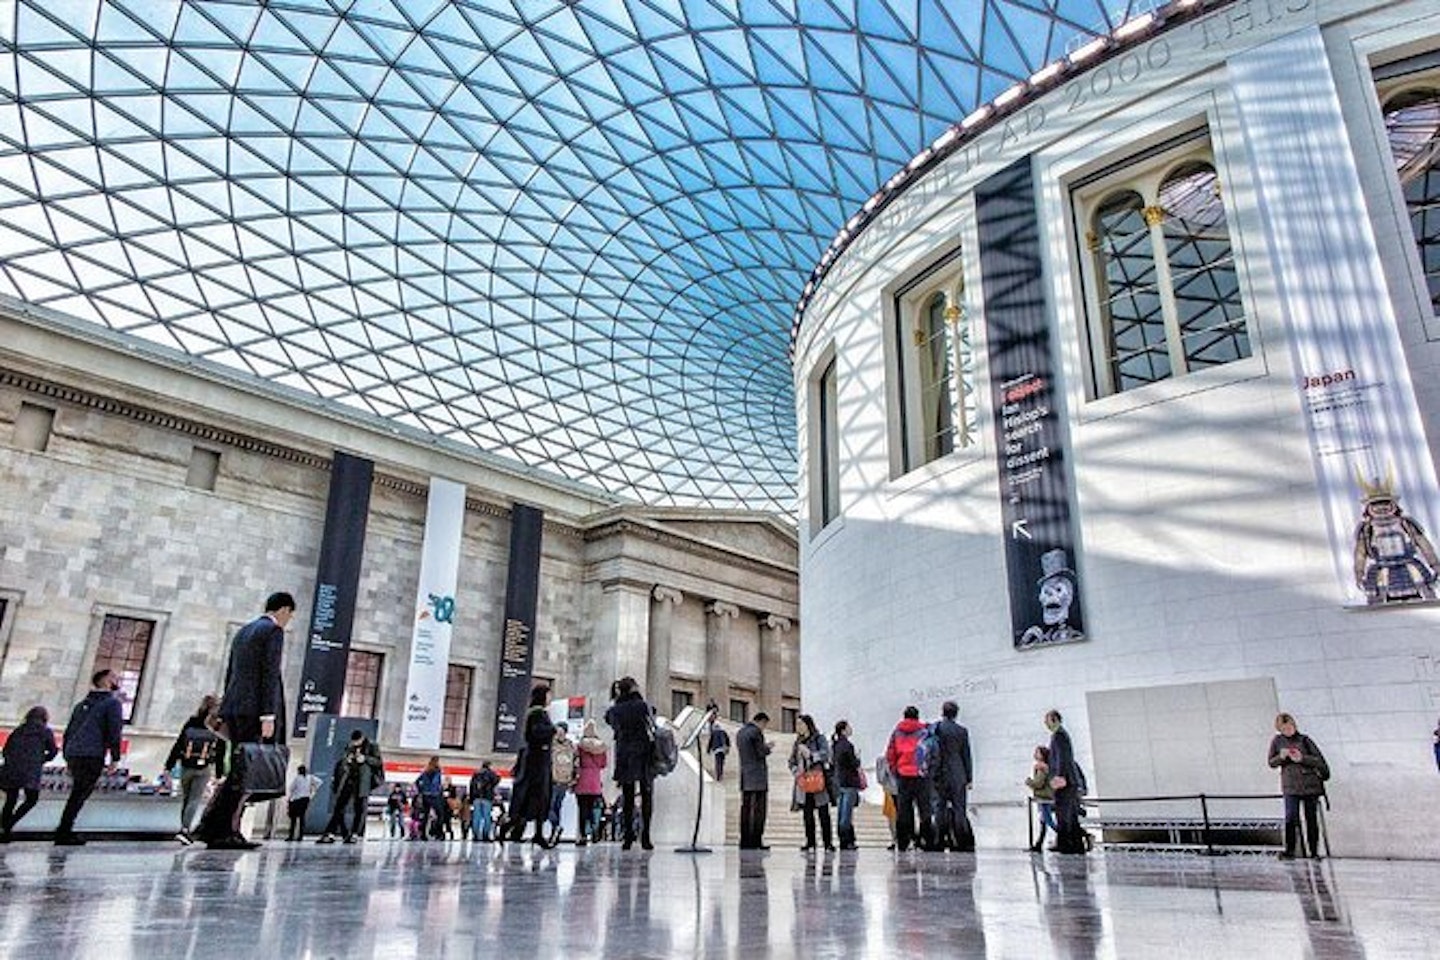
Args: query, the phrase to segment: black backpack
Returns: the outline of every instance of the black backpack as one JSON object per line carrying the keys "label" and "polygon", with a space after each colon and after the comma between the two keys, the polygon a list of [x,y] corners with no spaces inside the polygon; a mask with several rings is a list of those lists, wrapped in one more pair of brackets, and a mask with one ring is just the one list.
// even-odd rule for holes
{"label": "black backpack", "polygon": [[204,727],[187,727],[183,732],[183,737],[180,760],[181,766],[186,769],[202,769],[214,763],[216,758],[220,741],[216,734]]}

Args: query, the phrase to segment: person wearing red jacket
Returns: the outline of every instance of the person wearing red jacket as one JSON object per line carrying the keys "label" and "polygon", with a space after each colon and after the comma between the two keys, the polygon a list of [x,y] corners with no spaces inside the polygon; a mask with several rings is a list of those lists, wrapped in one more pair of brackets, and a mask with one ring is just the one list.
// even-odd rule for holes
{"label": "person wearing red jacket", "polygon": [[[887,765],[896,782],[896,803],[897,807],[896,838],[897,850],[906,851],[913,841],[921,850],[932,847],[931,813],[925,774],[916,758],[916,752],[927,731],[926,725],[920,721],[918,708],[912,705],[905,708],[902,719],[891,734],[886,750]],[[917,812],[919,820],[919,833],[917,838],[916,829]]]}

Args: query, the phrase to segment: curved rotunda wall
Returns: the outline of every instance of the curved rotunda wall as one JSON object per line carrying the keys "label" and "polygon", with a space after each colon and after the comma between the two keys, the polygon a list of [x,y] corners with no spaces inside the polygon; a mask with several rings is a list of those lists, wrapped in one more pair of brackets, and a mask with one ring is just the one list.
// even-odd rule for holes
{"label": "curved rotunda wall", "polygon": [[[1440,833],[1411,827],[1410,798],[1434,788],[1431,736],[1440,708],[1440,608],[1430,603],[1368,607],[1351,573],[1361,494],[1354,474],[1392,475],[1406,511],[1440,534],[1433,453],[1440,424],[1440,330],[1381,114],[1382,98],[1417,77],[1440,87],[1440,15],[1430,3],[1278,1],[1238,3],[1141,41],[992,125],[892,202],[840,257],[810,301],[796,342],[794,370],[799,424],[804,706],[823,726],[848,717],[868,763],[908,703],[935,717],[944,699],[956,699],[975,743],[980,843],[1009,846],[1024,838],[1024,819],[1015,807],[1047,707],[1060,708],[1099,795],[1276,791],[1265,757],[1273,709],[1292,711],[1332,764],[1330,830],[1335,854],[1440,858]],[[1011,570],[1031,530],[1002,499],[1000,444],[1025,458],[1037,450],[1022,418],[998,437],[995,382],[1015,373],[1006,325],[1018,312],[1040,318],[1049,476],[1068,510],[1066,554],[1025,575]],[[1020,648],[1011,594],[1028,603],[1042,573],[1074,568],[1084,639]],[[1375,447],[1349,461],[1331,399],[1365,406]],[[996,243],[1017,221],[1034,239],[1033,297],[1017,278],[1014,251]],[[951,439],[937,446],[926,426],[946,427],[925,387],[943,383]],[[1316,369],[1339,345],[1352,351],[1353,368]],[[1024,415],[1026,383],[1009,376],[1015,415]],[[1030,175],[1034,204],[1011,189]],[[1006,468],[1006,492],[1031,461]],[[1361,579],[1379,568],[1367,553]],[[1185,285],[1199,275],[1209,293]]]}

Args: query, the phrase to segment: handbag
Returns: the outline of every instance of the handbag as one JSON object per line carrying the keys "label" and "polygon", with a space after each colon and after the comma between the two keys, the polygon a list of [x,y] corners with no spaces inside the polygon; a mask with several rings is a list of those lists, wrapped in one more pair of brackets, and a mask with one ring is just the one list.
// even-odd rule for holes
{"label": "handbag", "polygon": [[817,794],[826,791],[826,780],[823,769],[817,767],[808,769],[797,775],[797,785],[804,794]]}
{"label": "handbag", "polygon": [[868,779],[866,773],[862,767],[858,772],[859,790],[864,791],[868,789]]}
{"label": "handbag", "polygon": [[250,802],[262,802],[286,796],[286,776],[290,758],[289,746],[280,744],[256,743],[235,744],[234,760],[241,790]]}

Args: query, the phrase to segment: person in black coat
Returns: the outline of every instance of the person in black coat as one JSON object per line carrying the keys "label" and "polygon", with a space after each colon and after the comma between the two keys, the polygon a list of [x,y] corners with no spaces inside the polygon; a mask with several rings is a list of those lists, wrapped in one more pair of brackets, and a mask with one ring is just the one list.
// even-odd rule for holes
{"label": "person in black coat", "polygon": [[1057,842],[1054,849],[1059,853],[1082,854],[1086,852],[1084,832],[1080,824],[1081,799],[1072,743],[1059,712],[1052,709],[1045,716],[1045,725],[1052,735],[1049,746],[1050,762],[1050,785],[1054,793],[1054,811],[1057,823]]}
{"label": "person in black coat", "polygon": [[[0,768],[0,787],[6,794],[2,813],[0,813],[0,843],[8,843],[14,827],[38,802],[43,767],[59,753],[53,732],[49,726],[49,714],[44,706],[34,706],[28,711],[22,724],[13,730],[3,748],[4,766]],[[24,801],[17,807],[17,801],[23,791]]]}
{"label": "person in black coat", "polygon": [[63,754],[72,779],[72,786],[54,836],[55,844],[61,846],[80,846],[86,842],[74,832],[76,819],[104,772],[113,773],[122,755],[123,707],[116,693],[120,683],[111,669],[101,669],[92,676],[92,690],[73,710],[63,736]]}
{"label": "person in black coat", "polygon": [[973,765],[968,730],[957,722],[958,706],[954,701],[946,701],[942,707],[942,717],[935,729],[939,748],[934,778],[937,795],[936,826],[937,846],[955,851],[974,851],[974,838],[968,820],[967,807],[968,793],[973,782]]}
{"label": "person in black coat", "polygon": [[764,850],[763,837],[768,806],[768,787],[769,783],[768,760],[772,747],[765,739],[765,730],[769,721],[768,713],[760,712],[741,728],[736,737],[736,745],[740,766],[741,809],[740,814],[740,848]]}
{"label": "person in black coat", "polygon": [[641,799],[641,847],[646,850],[653,850],[650,833],[653,810],[653,713],[632,677],[623,677],[612,685],[612,702],[604,718],[614,732],[615,740],[614,780],[621,786],[624,835],[622,849],[630,850],[635,840],[634,802],[637,788]]}
{"label": "person in black coat", "polygon": [[535,822],[535,832],[530,842],[545,846],[549,845],[545,839],[545,827],[548,820],[552,796],[552,758],[551,751],[555,730],[547,709],[550,699],[550,689],[544,685],[538,685],[532,690],[523,730],[525,745],[516,760],[509,824],[504,837],[512,841],[522,840],[526,822]]}
{"label": "person in black coat", "polygon": [[[266,741],[283,744],[285,737],[285,701],[281,671],[285,628],[293,616],[296,604],[290,593],[278,592],[267,598],[264,614],[241,628],[232,642],[219,716],[222,722],[222,732],[234,745]],[[240,765],[232,763],[227,775],[202,817],[195,835],[213,849],[253,849],[260,845],[244,838],[239,829],[246,797],[242,789]]]}

